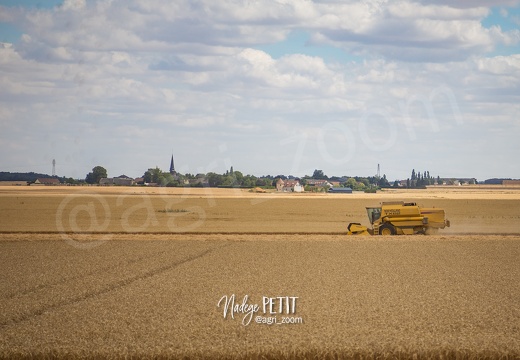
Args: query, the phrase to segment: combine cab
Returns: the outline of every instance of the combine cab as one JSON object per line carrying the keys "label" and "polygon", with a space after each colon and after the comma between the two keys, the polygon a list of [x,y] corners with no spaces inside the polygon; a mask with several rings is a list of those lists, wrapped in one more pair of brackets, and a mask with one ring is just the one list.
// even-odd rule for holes
{"label": "combine cab", "polygon": [[380,207],[366,207],[369,220],[372,226],[372,230],[358,223],[350,223],[348,227],[348,235],[398,235],[429,234],[434,233],[440,228],[450,227],[450,222],[445,219],[445,210],[437,208],[420,208],[416,203],[394,202],[383,202]]}

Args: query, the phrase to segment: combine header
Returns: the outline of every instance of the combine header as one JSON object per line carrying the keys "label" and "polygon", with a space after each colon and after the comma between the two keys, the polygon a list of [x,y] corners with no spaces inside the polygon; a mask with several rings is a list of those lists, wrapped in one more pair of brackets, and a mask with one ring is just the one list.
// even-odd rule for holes
{"label": "combine header", "polygon": [[358,223],[350,223],[348,226],[348,235],[398,235],[429,234],[434,233],[440,228],[450,227],[450,221],[445,219],[445,210],[438,208],[421,208],[415,203],[407,203],[400,201],[398,202],[383,202],[380,207],[367,207],[367,214],[373,229],[368,228]]}

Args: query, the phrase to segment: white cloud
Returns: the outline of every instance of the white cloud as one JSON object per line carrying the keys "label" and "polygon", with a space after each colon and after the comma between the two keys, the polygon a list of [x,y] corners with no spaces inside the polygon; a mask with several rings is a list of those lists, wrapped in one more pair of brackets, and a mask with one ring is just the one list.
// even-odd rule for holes
{"label": "white cloud", "polygon": [[[499,28],[486,29],[479,22],[491,12],[488,8],[480,7],[461,9],[445,5],[425,5],[408,1],[401,1],[381,4],[375,10],[361,3],[339,6],[333,14],[327,13],[326,22],[319,18],[313,24],[322,36],[314,39],[343,48],[350,52],[363,55],[378,55],[406,61],[433,61],[462,60],[476,54],[492,51],[498,42],[510,44],[515,42],[518,36],[515,31],[505,33]],[[322,9],[328,9],[329,4]]]}
{"label": "white cloud", "polygon": [[419,2],[427,4],[429,3],[438,4],[444,4],[455,8],[466,9],[481,7],[509,6],[517,6],[520,2],[519,0],[473,0],[469,1],[451,0],[422,0]]}
{"label": "white cloud", "polygon": [[[66,1],[59,9],[7,9],[4,17],[19,23],[25,35],[15,45],[0,45],[0,124],[4,125],[0,140],[18,153],[0,162],[6,171],[26,155],[36,157],[30,166],[62,153],[68,155],[68,171],[84,176],[98,161],[107,161],[111,172],[137,176],[156,163],[158,158],[173,151],[193,167],[191,172],[228,161],[244,172],[286,173],[294,169],[304,171],[322,166],[327,174],[344,174],[362,168],[364,163],[378,161],[406,168],[406,173],[425,159],[442,170],[445,155],[454,148],[463,149],[451,158],[454,165],[438,175],[451,175],[476,155],[491,166],[485,169],[465,168],[466,176],[500,175],[491,150],[474,153],[464,150],[482,138],[497,146],[516,146],[512,134],[518,134],[520,55],[488,56],[497,44],[517,44],[519,31],[503,32],[499,27],[485,28],[479,23],[490,11],[484,2],[465,8],[449,3],[367,1],[361,2],[284,0],[274,1],[100,1]],[[326,62],[323,57],[292,53],[277,57],[254,48],[257,44],[281,41],[295,28],[311,35],[313,44],[330,44],[365,57],[359,62]],[[355,152],[347,164],[340,162],[350,150],[355,142]],[[304,156],[300,159],[295,149],[304,140]],[[27,145],[16,148],[14,138]],[[405,164],[397,165],[396,158],[407,159]],[[226,152],[214,151],[226,143]],[[514,161],[513,155],[506,155],[503,161]],[[334,159],[324,158],[324,148]],[[385,146],[371,146],[376,139]],[[495,139],[488,136],[490,130],[497,134]],[[411,148],[418,149],[411,156],[407,151]],[[36,155],[31,149],[44,148]],[[366,141],[368,128],[372,137]]]}
{"label": "white cloud", "polygon": [[[138,51],[166,53],[174,51],[189,52],[190,48],[197,51],[222,51],[222,47],[249,47],[283,40],[292,29],[304,29],[316,35],[315,39],[324,41],[357,53],[382,55],[403,60],[408,57],[411,61],[432,59],[438,61],[434,53],[438,50],[443,58],[461,59],[480,52],[493,50],[494,39],[510,44],[518,41],[518,32],[504,32],[498,28],[490,30],[482,27],[479,21],[489,14],[489,9],[481,6],[462,9],[449,5],[422,4],[410,1],[388,2],[367,2],[318,3],[300,0],[282,1],[269,0],[256,2],[232,0],[215,2],[207,0],[170,2],[166,1],[147,2],[107,0],[87,2],[76,0],[69,0],[56,10],[44,10],[32,9],[24,12],[9,8],[9,17],[17,19],[32,39],[31,46],[73,48],[77,51]],[[26,49],[26,53],[38,59],[58,56],[42,49],[30,51]]]}
{"label": "white cloud", "polygon": [[520,53],[515,55],[507,56],[499,56],[491,58],[481,58],[476,60],[477,66],[480,71],[488,72],[495,75],[505,75],[513,77],[520,76]]}
{"label": "white cloud", "polygon": [[455,8],[455,7],[444,5],[424,5],[417,3],[402,1],[397,2],[392,2],[388,7],[388,12],[392,17],[408,19],[418,18],[422,19],[441,20],[453,20],[470,19],[479,20],[489,15],[490,11],[488,8],[482,7],[478,7],[466,9]]}
{"label": "white cloud", "polygon": [[342,85],[342,76],[337,74],[324,63],[323,59],[299,54],[288,55],[276,60],[263,51],[251,49],[246,49],[236,56],[239,62],[236,67],[232,67],[240,70],[241,77],[236,77],[234,73],[229,73],[230,81],[241,81],[248,79],[262,86],[266,87],[267,92],[271,94],[271,97],[276,94],[282,98],[294,96],[294,93],[310,93],[315,94],[324,92],[329,95],[334,92],[341,91]]}

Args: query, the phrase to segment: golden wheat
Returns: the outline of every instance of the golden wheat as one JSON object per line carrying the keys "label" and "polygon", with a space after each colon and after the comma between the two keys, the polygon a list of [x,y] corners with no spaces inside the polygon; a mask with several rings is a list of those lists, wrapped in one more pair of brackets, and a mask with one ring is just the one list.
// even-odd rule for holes
{"label": "golden wheat", "polygon": [[369,226],[365,206],[376,205],[385,200],[396,199],[415,201],[424,206],[443,207],[453,227],[440,233],[520,233],[520,191],[506,190],[494,194],[466,191],[462,200],[456,189],[451,192],[389,192],[374,194],[346,195],[252,194],[242,190],[224,189],[121,188],[95,187],[86,189],[62,187],[37,189],[12,187],[2,187],[0,191],[0,232],[60,232],[77,233],[100,232],[148,233],[197,232],[213,233],[217,232],[230,233],[345,233],[348,222],[360,222]]}
{"label": "golden wheat", "polygon": [[[520,356],[519,324],[520,236],[504,236],[444,239],[440,236],[360,239],[347,240],[338,236],[331,240],[286,235],[274,242],[270,236],[221,235],[222,239],[212,239],[207,235],[195,235],[184,241],[181,234],[171,241],[153,240],[153,234],[146,240],[133,241],[113,239],[89,250],[77,249],[62,241],[48,240],[30,241],[35,234],[25,239],[0,242],[4,276],[1,283],[0,356],[5,357],[74,357],[93,356],[108,357],[149,356],[172,357],[250,357],[255,358],[335,357],[403,358],[453,356],[460,358],[511,357]],[[225,319],[217,303],[222,296],[233,294],[240,298],[247,294],[253,303],[261,303],[263,296],[295,296],[299,298],[295,316],[303,318],[303,324],[281,325],[241,324],[241,317]]]}
{"label": "golden wheat", "polygon": [[[297,358],[409,359],[430,358],[484,359],[491,358],[515,359],[520,357],[520,269],[519,200],[516,195],[462,194],[427,193],[425,197],[415,193],[367,194],[363,196],[298,196],[271,194],[244,195],[235,191],[180,193],[147,188],[141,193],[130,193],[125,189],[107,188],[88,192],[60,188],[36,190],[0,190],[0,309],[0,358],[121,358],[125,357],[290,359]],[[371,237],[345,237],[345,225],[352,220],[365,222],[364,206],[411,194],[423,205],[444,207],[454,226],[433,236]],[[299,298],[294,316],[302,319],[303,323],[286,325],[242,324],[242,314],[225,318],[218,299],[235,294],[239,302],[247,295],[250,303],[262,304],[263,297],[294,296]]]}

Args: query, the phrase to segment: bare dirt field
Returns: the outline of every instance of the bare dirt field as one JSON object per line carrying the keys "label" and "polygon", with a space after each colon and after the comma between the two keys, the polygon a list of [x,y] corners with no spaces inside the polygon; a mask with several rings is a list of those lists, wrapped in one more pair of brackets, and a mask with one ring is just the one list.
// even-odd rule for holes
{"label": "bare dirt field", "polygon": [[[399,358],[520,359],[520,191],[516,189],[435,189],[423,191],[391,191],[374,194],[254,194],[243,190],[134,188],[0,187],[0,358],[110,358],[133,357],[186,358]],[[347,223],[357,220],[368,226],[364,207],[398,199],[444,208],[453,226],[431,236],[367,237],[345,237]]]}

